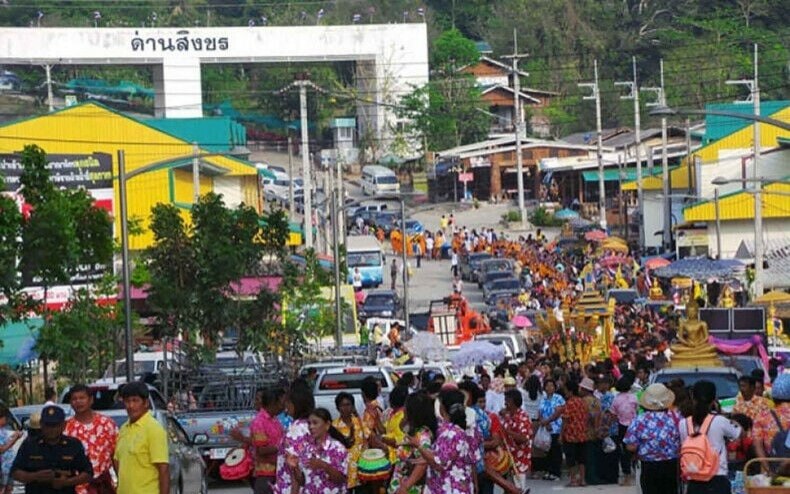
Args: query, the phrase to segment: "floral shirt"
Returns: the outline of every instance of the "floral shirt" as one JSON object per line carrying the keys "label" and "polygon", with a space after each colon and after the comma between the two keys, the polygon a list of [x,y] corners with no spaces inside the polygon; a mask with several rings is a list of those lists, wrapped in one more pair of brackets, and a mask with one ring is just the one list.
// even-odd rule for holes
{"label": "floral shirt", "polygon": [[678,458],[680,446],[680,435],[676,416],[668,412],[645,411],[645,413],[636,417],[631,423],[623,440],[624,445],[638,445],[637,455],[640,460],[647,461],[664,461]]}
{"label": "floral shirt", "polygon": [[274,492],[281,494],[291,494],[291,487],[292,481],[290,469],[285,465],[286,455],[293,455],[299,458],[300,462],[306,462],[309,458],[307,455],[308,444],[312,442],[312,438],[310,434],[307,419],[298,419],[293,421],[287,431],[277,456],[276,477],[276,482]]}
{"label": "floral shirt", "polygon": [[[416,448],[413,448],[407,441],[400,443],[396,451],[396,459],[393,465],[394,466],[392,476],[388,490],[388,493],[392,494],[396,492],[401,485],[412,473],[413,465],[409,462],[412,460],[417,460],[422,459]],[[416,432],[415,437],[419,438],[421,448],[430,449],[432,441],[432,435],[429,429],[425,428],[421,428]],[[425,482],[424,478],[416,483],[418,484],[408,488],[407,494],[422,494]]]}
{"label": "floral shirt", "polygon": [[[109,470],[112,465],[112,458],[117,442],[118,428],[114,421],[104,415],[94,412],[92,420],[89,424],[84,424],[73,417],[67,420],[65,425],[64,434],[80,440],[93,467],[94,478],[98,477]],[[77,494],[83,494],[87,492],[87,485],[81,485],[76,487]]]}
{"label": "floral shirt", "polygon": [[[550,397],[544,395],[541,399],[539,407],[540,418],[549,418],[554,414],[557,408],[565,405],[566,403],[564,399],[561,395],[555,393]],[[561,416],[549,424],[548,429],[551,434],[559,434],[562,428],[563,420]]]}
{"label": "floral shirt", "polygon": [[752,436],[755,441],[762,441],[766,452],[767,453],[771,451],[771,444],[775,436],[780,431],[773,414],[774,412],[779,418],[783,428],[790,429],[790,403],[785,403],[777,406],[775,410],[766,409],[761,411],[753,421]]}
{"label": "floral shirt", "polygon": [[761,396],[754,395],[751,400],[744,400],[741,394],[736,397],[736,402],[732,411],[733,414],[738,413],[746,415],[754,421],[759,416],[762,411],[770,409],[767,399]]}
{"label": "floral shirt", "polygon": [[587,441],[588,409],[586,403],[580,397],[574,396],[567,401],[562,415],[563,419],[562,433],[561,437],[563,442],[568,443],[582,443]]}
{"label": "floral shirt", "polygon": [[256,477],[275,477],[277,458],[277,454],[268,455],[264,458],[260,458],[255,452],[255,448],[259,448],[275,446],[280,446],[284,435],[284,430],[277,417],[271,417],[265,409],[261,409],[252,421],[250,425],[250,432],[253,450],[254,468],[253,475]]}
{"label": "floral shirt", "polygon": [[305,485],[301,487],[300,494],[343,494],[347,492],[347,482],[336,483],[331,480],[328,473],[323,470],[315,470],[307,467],[307,460],[314,458],[324,461],[340,472],[347,472],[349,464],[348,451],[339,441],[327,436],[322,444],[318,444],[310,437],[306,442],[304,456],[300,457],[300,464],[304,474]]}
{"label": "floral shirt", "polygon": [[636,394],[632,392],[622,392],[615,397],[609,410],[617,417],[618,424],[625,426],[628,426],[637,415],[638,404]]}
{"label": "floral shirt", "polygon": [[351,427],[339,417],[332,422],[332,425],[342,434],[347,437],[351,437],[353,428],[353,445],[348,451],[348,460],[347,483],[348,488],[354,488],[360,485],[358,478],[358,467],[357,463],[363,452],[366,446],[369,432],[363,425],[361,419],[354,414],[351,418]]}
{"label": "floral shirt", "polygon": [[505,415],[503,419],[502,426],[506,431],[513,432],[527,436],[529,440],[527,443],[519,444],[507,434],[505,434],[505,439],[508,449],[513,457],[516,470],[519,473],[525,473],[530,470],[531,460],[532,425],[528,415],[523,409],[519,408],[515,413]]}
{"label": "floral shirt", "polygon": [[437,437],[432,448],[435,460],[440,469],[429,467],[427,477],[427,487],[431,493],[454,494],[472,494],[474,490],[474,466],[479,459],[479,452],[473,438],[469,436],[466,432],[451,422],[441,421],[437,431]]}
{"label": "floral shirt", "polygon": [[586,429],[587,441],[593,441],[599,439],[600,430],[596,428],[596,423],[602,412],[602,407],[599,399],[592,395],[589,395],[581,399],[584,401],[587,408],[587,418]]}
{"label": "floral shirt", "polygon": [[[15,458],[15,453],[14,448],[10,448],[1,454],[0,455],[0,467],[3,475],[8,476]],[[0,428],[0,446],[10,441],[13,433],[13,431],[8,428]]]}

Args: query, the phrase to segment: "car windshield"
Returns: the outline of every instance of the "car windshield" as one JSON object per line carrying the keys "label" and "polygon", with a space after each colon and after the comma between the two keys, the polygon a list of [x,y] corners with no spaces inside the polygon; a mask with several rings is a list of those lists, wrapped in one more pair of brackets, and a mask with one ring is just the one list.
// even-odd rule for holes
{"label": "car windshield", "polygon": [[511,269],[510,263],[506,260],[493,260],[486,262],[483,266],[484,270],[488,272],[508,270]]}
{"label": "car windshield", "polygon": [[[149,373],[156,373],[156,361],[152,360],[143,361],[135,360],[134,363],[134,376],[140,376]],[[126,376],[126,366],[125,361],[117,363],[114,375],[111,364],[105,372],[104,378],[109,378],[122,376]]]}
{"label": "car windshield", "polygon": [[521,287],[517,279],[504,279],[502,280],[497,280],[492,283],[492,290],[517,290]]}
{"label": "car windshield", "polygon": [[380,267],[382,263],[381,252],[353,252],[347,254],[348,267]]}
{"label": "car windshield", "polygon": [[289,186],[289,181],[287,180],[275,180],[274,183],[275,185],[280,186]]}
{"label": "car windshield", "polygon": [[659,374],[655,381],[659,383],[666,384],[676,379],[682,379],[686,387],[692,387],[697,381],[704,380],[713,382],[716,388],[717,399],[733,398],[738,395],[739,390],[737,374],[731,373],[716,373],[694,372],[689,371],[688,373],[677,373]]}
{"label": "car windshield", "polygon": [[397,178],[393,175],[383,175],[385,176],[380,176],[376,178],[376,183],[378,184],[389,185],[397,184],[398,183]]}
{"label": "car windshield", "polygon": [[508,271],[493,271],[486,274],[486,279],[491,282],[499,280],[506,278],[512,277],[512,273]]}
{"label": "car windshield", "polygon": [[382,307],[391,309],[394,308],[394,300],[391,296],[387,295],[368,295],[364,302],[363,307]]}

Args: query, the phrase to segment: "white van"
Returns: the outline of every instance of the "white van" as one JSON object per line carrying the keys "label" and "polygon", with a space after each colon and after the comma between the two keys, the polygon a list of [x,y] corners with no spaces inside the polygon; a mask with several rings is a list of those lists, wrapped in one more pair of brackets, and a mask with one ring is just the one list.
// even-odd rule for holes
{"label": "white van", "polygon": [[361,182],[363,194],[370,195],[393,193],[398,193],[400,190],[400,185],[394,172],[388,168],[377,165],[368,165],[363,168]]}

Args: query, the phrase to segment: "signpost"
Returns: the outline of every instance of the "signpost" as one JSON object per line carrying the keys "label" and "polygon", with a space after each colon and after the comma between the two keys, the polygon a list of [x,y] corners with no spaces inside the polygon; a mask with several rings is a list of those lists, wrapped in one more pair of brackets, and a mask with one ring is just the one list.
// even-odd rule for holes
{"label": "signpost", "polygon": [[458,176],[458,181],[464,183],[463,198],[466,199],[467,195],[467,183],[473,181],[473,173],[469,172],[465,172],[463,173],[459,173]]}

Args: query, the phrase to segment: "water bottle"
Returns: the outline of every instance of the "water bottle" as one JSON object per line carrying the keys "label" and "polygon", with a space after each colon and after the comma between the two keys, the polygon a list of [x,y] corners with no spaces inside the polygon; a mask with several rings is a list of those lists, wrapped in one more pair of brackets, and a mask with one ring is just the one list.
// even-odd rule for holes
{"label": "water bottle", "polygon": [[735,472],[735,476],[734,480],[732,480],[731,484],[732,490],[732,494],[745,494],[745,486],[744,481],[743,472],[739,470],[739,471]]}

